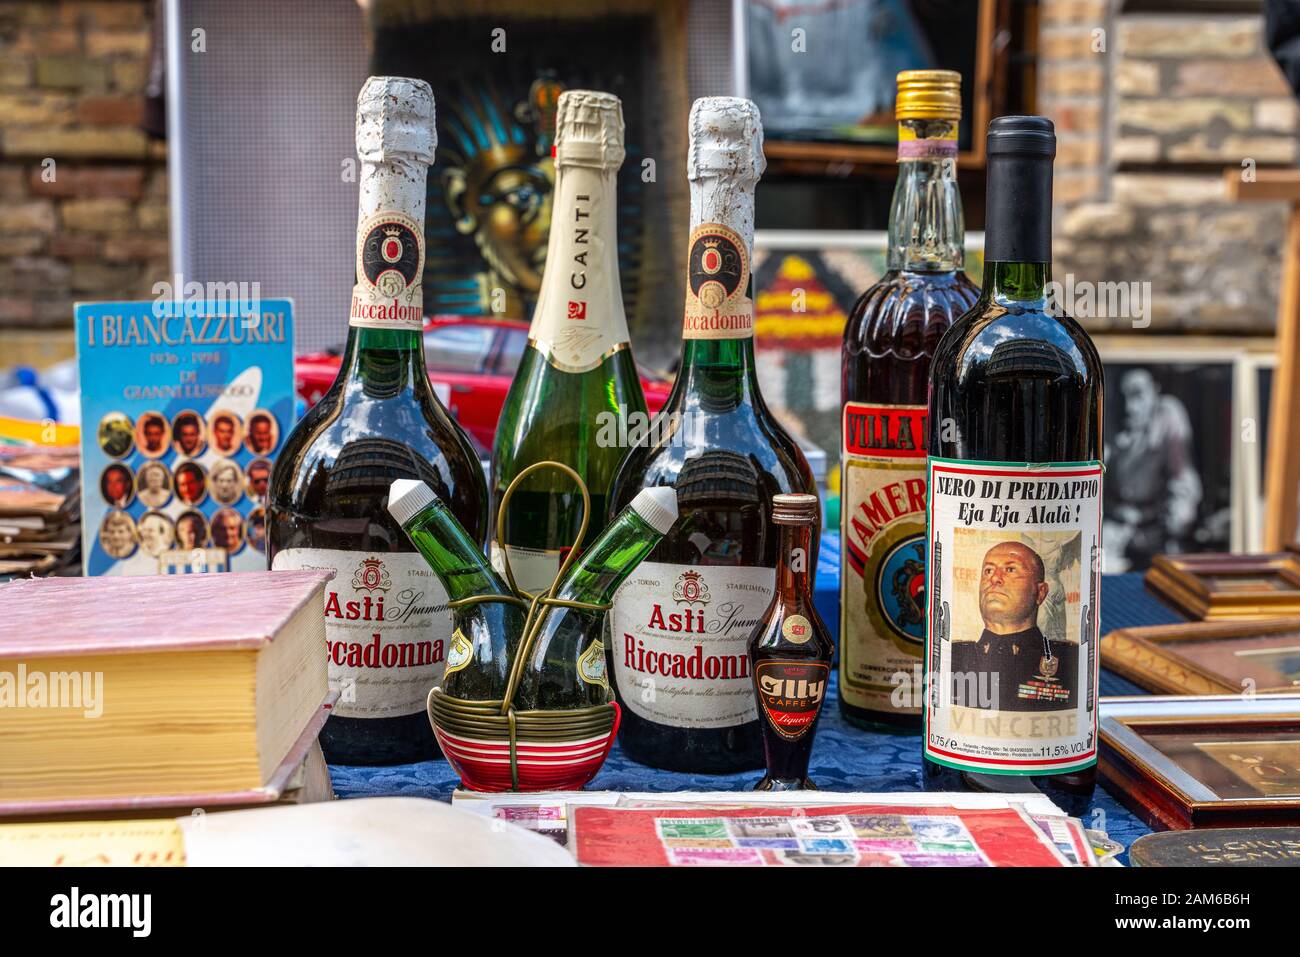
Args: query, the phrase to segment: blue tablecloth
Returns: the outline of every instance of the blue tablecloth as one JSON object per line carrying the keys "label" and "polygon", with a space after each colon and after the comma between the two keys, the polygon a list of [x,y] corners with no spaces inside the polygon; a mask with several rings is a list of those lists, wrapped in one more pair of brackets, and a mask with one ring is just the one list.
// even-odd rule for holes
{"label": "blue tablecloth", "polygon": [[[834,680],[816,734],[810,775],[822,790],[833,791],[920,791],[920,734],[872,733],[853,728],[841,719]],[[335,791],[342,798],[402,795],[448,799],[459,781],[444,760],[375,768],[330,766]],[[598,790],[661,792],[683,790],[743,791],[749,789],[761,775],[757,772],[731,775],[682,774],[647,768],[628,759],[616,744],[590,788]],[[1179,622],[1184,618],[1144,588],[1141,574],[1103,576],[1102,633],[1119,628]],[[1150,830],[1099,786],[1085,823],[1107,832],[1125,847]],[[1142,694],[1143,690],[1103,668],[1099,685],[1102,695]],[[826,562],[819,562],[818,582],[819,610],[831,621],[821,599],[826,590]],[[838,547],[837,536],[827,536],[826,546]]]}

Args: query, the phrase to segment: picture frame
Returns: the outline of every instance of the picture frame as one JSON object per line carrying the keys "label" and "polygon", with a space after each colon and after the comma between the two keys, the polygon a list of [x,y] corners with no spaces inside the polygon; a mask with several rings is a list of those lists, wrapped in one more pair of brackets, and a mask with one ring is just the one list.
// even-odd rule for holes
{"label": "picture frame", "polygon": [[1267,472],[1272,388],[1277,365],[1277,356],[1274,343],[1269,341],[1265,352],[1251,350],[1239,358],[1238,365],[1236,402],[1239,425],[1236,447],[1234,451],[1234,484],[1239,490],[1238,502],[1240,534],[1235,536],[1233,548],[1249,552],[1265,551],[1264,528],[1267,505],[1264,485]]}
{"label": "picture frame", "polygon": [[[828,481],[838,490],[842,411],[841,384],[844,327],[859,297],[887,272],[888,233],[877,230],[760,230],[756,230],[752,265],[757,373],[765,402],[786,428],[800,439],[827,451]],[[976,284],[983,278],[983,231],[970,231],[965,246],[965,272]]]}
{"label": "picture frame", "polygon": [[1153,828],[1168,830],[1208,827],[1282,825],[1300,823],[1300,695],[1222,696],[1143,696],[1101,699],[1099,768],[1105,788]]}
{"label": "picture frame", "polygon": [[[1242,364],[1252,350],[1240,342],[1211,337],[1155,336],[1136,334],[1101,334],[1094,337],[1103,366],[1107,403],[1103,438],[1107,471],[1103,508],[1104,569],[1108,572],[1145,571],[1157,554],[1240,551],[1247,546],[1247,513],[1242,472],[1241,418],[1252,405]],[[1070,300],[1068,276],[1063,284],[1068,312]]]}
{"label": "picture frame", "polygon": [[1253,620],[1300,617],[1300,554],[1285,552],[1246,554],[1209,553],[1190,555],[1160,555],[1155,558],[1145,577],[1147,586],[1194,619],[1202,621]]}
{"label": "picture frame", "polygon": [[[786,40],[784,32],[757,36],[754,17],[773,16],[783,32],[787,27],[778,8],[745,0],[732,0],[734,82],[736,95],[753,98],[770,118],[764,148],[767,159],[778,164],[808,162],[827,164],[892,164],[897,160],[892,89],[887,101],[847,129],[840,123],[786,130],[782,117],[786,106],[776,89],[766,89],[764,77],[779,77],[788,66],[779,48]],[[880,48],[854,54],[857,63],[879,61],[890,80],[899,69],[935,67],[958,68],[963,74],[963,115],[971,122],[958,156],[960,166],[981,169],[985,163],[983,131],[1004,97],[998,74],[1007,68],[1008,53],[994,39],[1005,16],[996,0],[976,0],[970,6],[970,31],[963,27],[954,38],[951,21],[910,24],[922,47],[931,47],[937,62],[913,59],[917,51],[894,46],[904,40],[898,35],[876,38]],[[902,0],[888,5],[891,15],[884,19],[896,27],[925,13]],[[852,4],[819,12],[848,17]],[[840,64],[841,71],[849,71],[855,64]],[[824,95],[808,94],[814,100],[826,100]],[[774,80],[777,89],[786,85]]]}
{"label": "picture frame", "polygon": [[1199,622],[1114,630],[1100,641],[1102,665],[1147,690],[1161,694],[1188,695],[1259,693],[1300,693],[1300,618],[1252,622]]}

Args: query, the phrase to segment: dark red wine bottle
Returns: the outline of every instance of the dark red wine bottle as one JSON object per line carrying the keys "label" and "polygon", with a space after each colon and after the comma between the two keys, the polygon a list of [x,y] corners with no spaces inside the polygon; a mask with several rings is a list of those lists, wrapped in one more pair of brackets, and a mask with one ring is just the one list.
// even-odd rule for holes
{"label": "dark red wine bottle", "polygon": [[1094,790],[1097,760],[1097,658],[1102,466],[1102,367],[1094,344],[1075,320],[1065,314],[1050,289],[1052,168],[1056,144],[1052,123],[1043,117],[995,118],[987,131],[988,181],[984,284],[980,299],[943,337],[931,363],[928,478],[929,484],[926,687],[923,777],[927,787],[936,790],[1041,791],[1070,813],[1082,813]]}

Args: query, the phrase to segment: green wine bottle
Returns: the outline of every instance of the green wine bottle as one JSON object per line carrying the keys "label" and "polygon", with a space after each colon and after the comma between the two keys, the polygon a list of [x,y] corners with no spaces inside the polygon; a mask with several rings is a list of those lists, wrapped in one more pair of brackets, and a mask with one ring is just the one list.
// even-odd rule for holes
{"label": "green wine bottle", "polygon": [[671,487],[644,488],[567,571],[550,596],[559,603],[547,606],[522,666],[516,705],[521,710],[548,709],[578,709],[607,703],[614,698],[607,678],[606,647],[601,637],[606,616],[599,606],[608,606],[618,588],[665,535],[677,520],[677,494]]}
{"label": "green wine bottle", "polygon": [[[502,700],[507,688],[511,661],[524,628],[528,604],[517,598],[491,567],[479,547],[445,505],[424,482],[402,478],[391,483],[387,508],[444,586],[453,608],[453,630],[441,687],[446,694],[458,698],[478,700]],[[499,596],[501,600],[464,601],[475,596]]]}
{"label": "green wine bottle", "polygon": [[[780,535],[769,514],[774,494],[817,492],[806,457],[763,402],[755,360],[750,265],[752,261],[754,190],[765,165],[759,111],[751,101],[727,97],[697,99],[690,114],[688,161],[692,227],[688,250],[681,371],[647,441],[630,449],[610,492],[611,509],[623,506],[642,488],[659,486],[675,488],[682,517],[615,598],[609,615],[612,638],[612,680],[624,711],[619,736],[625,755],[650,766],[693,773],[724,773],[763,767],[761,727],[749,671],[747,639],[760,620],[775,590]],[[816,567],[817,532],[814,528],[809,566]]]}
{"label": "green wine bottle", "polygon": [[435,396],[429,380],[422,342],[427,174],[436,146],[433,94],[426,81],[397,77],[370,77],[358,95],[356,135],[359,195],[355,274],[346,346],[336,381],[287,436],[276,457],[269,485],[266,524],[267,557],[271,570],[330,569],[336,573],[325,592],[324,611],[330,685],[342,694],[319,738],[327,761],[339,765],[387,765],[433,759],[440,753],[424,709],[428,692],[440,681],[453,622],[442,589],[384,507],[392,480],[406,478],[427,481],[476,540],[487,541],[489,490],[469,438]]}
{"label": "green wine bottle", "polygon": [[[624,159],[622,107],[617,97],[599,92],[567,91],[558,100],[555,149],[556,183],[545,273],[526,348],[501,413],[492,454],[493,516],[506,488],[517,475],[538,461],[555,460],[574,468],[586,483],[591,496],[592,518],[582,548],[599,536],[607,509],[607,493],[624,451],[619,442],[601,440],[621,432],[613,424],[646,416],[645,400],[630,349],[618,271],[616,224],[616,174]],[[526,479],[511,497],[502,532],[517,585],[530,594],[548,590],[582,523],[582,496],[559,470],[542,470]],[[502,568],[494,534],[492,556],[494,567]]]}

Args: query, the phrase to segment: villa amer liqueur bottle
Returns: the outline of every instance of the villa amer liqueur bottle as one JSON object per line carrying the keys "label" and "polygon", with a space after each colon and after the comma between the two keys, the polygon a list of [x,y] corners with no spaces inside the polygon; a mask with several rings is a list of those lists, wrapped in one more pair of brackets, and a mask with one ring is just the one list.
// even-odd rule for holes
{"label": "villa amer liqueur bottle", "polygon": [[390,484],[400,478],[423,480],[447,505],[481,548],[487,533],[487,488],[469,440],[432,393],[423,356],[421,291],[427,170],[435,149],[434,105],[430,85],[417,79],[371,77],[358,97],[356,140],[361,165],[356,270],[347,343],[338,377],[324,397],[298,423],[277,459],[271,480],[267,540],[271,569],[328,568],[337,574],[326,590],[325,614],[330,682],[342,695],[320,737],[327,761],[346,764],[390,764],[434,758],[439,752],[425,713],[425,699],[442,674],[453,627],[445,589],[386,508]]}
{"label": "villa amer liqueur bottle", "polygon": [[[569,465],[583,477],[591,496],[592,514],[582,547],[594,541],[604,526],[609,486],[626,450],[616,442],[601,442],[601,435],[618,434],[617,421],[644,421],[645,401],[632,355],[619,280],[616,226],[616,175],[624,157],[624,127],[619,98],[601,92],[567,91],[558,100],[555,149],[556,182],[545,274],[525,350],[502,411],[493,450],[492,485],[496,502],[519,472],[539,461],[554,460]],[[549,468],[532,474],[510,498],[502,530],[516,584],[530,594],[548,590],[581,525],[583,498],[567,476]],[[494,564],[501,568],[493,535]]]}
{"label": "villa amer liqueur bottle", "polygon": [[899,73],[896,114],[899,125],[898,176],[889,219],[887,273],[856,302],[845,328],[842,362],[840,709],[847,721],[862,726],[919,730],[921,722],[921,659],[924,643],[926,405],[930,359],[944,332],[977,298],[979,290],[963,271],[964,231],[961,200],[956,179],[957,134],[960,115],[960,73],[926,69]]}
{"label": "villa amer liqueur bottle", "polygon": [[730,772],[763,767],[762,739],[747,653],[747,639],[762,619],[774,592],[780,535],[769,514],[774,494],[816,492],[811,471],[802,453],[765,406],[756,379],[750,275],[755,185],[764,167],[759,113],[753,102],[733,97],[697,99],[690,114],[688,163],[692,226],[687,257],[683,360],[674,387],[645,444],[633,448],[620,468],[611,493],[611,511],[618,511],[644,487],[671,486],[676,492],[680,519],[617,593],[609,614],[611,673],[623,712],[620,739],[625,752],[635,760],[658,767],[693,772]]}
{"label": "villa amer liqueur bottle", "polygon": [[1043,792],[1072,815],[1084,811],[1094,789],[1097,758],[1097,656],[1102,477],[1102,367],[1093,344],[1082,328],[1049,297],[1052,178],[1055,137],[1051,121],[1033,116],[995,118],[987,136],[988,180],[984,286],[979,301],[948,330],[932,360],[929,408],[929,564],[923,776],[928,789]]}

